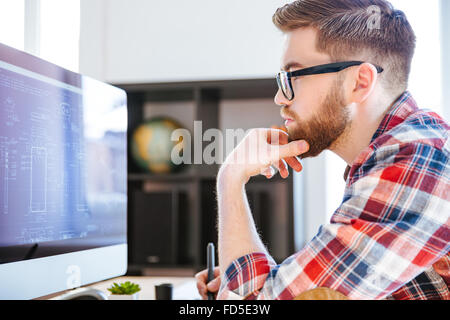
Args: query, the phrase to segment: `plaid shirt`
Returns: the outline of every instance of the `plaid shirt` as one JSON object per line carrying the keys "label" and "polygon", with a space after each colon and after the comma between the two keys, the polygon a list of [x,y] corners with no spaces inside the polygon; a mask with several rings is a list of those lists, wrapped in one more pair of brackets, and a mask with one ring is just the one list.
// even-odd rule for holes
{"label": "plaid shirt", "polygon": [[450,240],[450,143],[448,136],[450,126],[435,113],[419,109],[409,93],[405,92],[388,111],[368,147],[359,156],[347,172],[345,193],[342,204],[334,213],[329,224],[321,226],[316,236],[299,252],[291,256],[278,266],[269,255],[261,253],[249,254],[234,261],[222,276],[218,299],[292,299],[305,291],[319,287],[326,287],[337,291],[352,299],[450,299],[448,284],[450,272],[449,244]]}

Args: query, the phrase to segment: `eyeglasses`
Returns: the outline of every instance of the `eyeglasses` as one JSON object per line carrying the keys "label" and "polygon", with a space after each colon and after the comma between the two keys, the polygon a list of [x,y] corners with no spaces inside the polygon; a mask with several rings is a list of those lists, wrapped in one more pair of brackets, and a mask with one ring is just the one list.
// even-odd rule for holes
{"label": "eyeglasses", "polygon": [[[292,85],[292,79],[296,77],[312,75],[324,74],[329,73],[336,73],[353,66],[357,66],[366,63],[361,61],[350,61],[348,62],[340,62],[328,64],[320,65],[291,72],[282,71],[278,73],[276,78],[279,89],[282,91],[284,96],[291,102],[295,97]],[[385,70],[381,67],[375,66],[378,73],[382,73]]]}

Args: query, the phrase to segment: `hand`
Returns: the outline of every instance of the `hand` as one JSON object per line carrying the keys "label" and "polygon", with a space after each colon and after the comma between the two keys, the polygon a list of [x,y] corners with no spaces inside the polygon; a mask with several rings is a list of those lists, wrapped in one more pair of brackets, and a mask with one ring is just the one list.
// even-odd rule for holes
{"label": "hand", "polygon": [[197,281],[197,288],[199,293],[202,297],[203,301],[208,299],[207,293],[210,292],[214,294],[216,296],[218,291],[220,287],[221,280],[220,279],[220,268],[215,266],[214,271],[214,280],[213,280],[208,283],[207,284],[208,270],[206,269],[196,274],[195,277]]}
{"label": "hand", "polygon": [[[278,166],[275,166],[278,170],[280,172],[280,176],[285,180],[289,175],[289,171],[287,165],[288,165],[292,168],[297,172],[302,172],[303,168],[298,158],[296,157],[289,157],[279,161]],[[289,136],[285,127],[279,127],[273,126],[270,128],[280,130],[278,133],[277,130],[271,132],[268,138],[268,143],[274,145],[285,145],[289,143],[288,138]],[[277,173],[271,167],[267,170],[262,172],[269,180]]]}
{"label": "hand", "polygon": [[232,179],[233,182],[239,181],[245,184],[253,176],[264,174],[268,178],[274,177],[274,173],[272,167],[277,168],[283,178],[287,178],[289,174],[288,165],[299,173],[303,168],[297,156],[307,152],[309,148],[307,141],[295,141],[288,144],[288,134],[282,130],[274,129],[252,129],[243,140],[229,155],[222,166],[219,172],[219,179],[225,176]]}

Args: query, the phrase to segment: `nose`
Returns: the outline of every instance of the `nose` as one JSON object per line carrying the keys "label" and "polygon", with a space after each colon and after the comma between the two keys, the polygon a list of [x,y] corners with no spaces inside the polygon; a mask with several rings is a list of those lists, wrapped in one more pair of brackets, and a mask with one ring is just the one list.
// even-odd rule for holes
{"label": "nose", "polygon": [[281,90],[282,89],[278,89],[278,90],[275,96],[274,100],[275,104],[281,107],[284,106],[289,106],[291,103],[284,95]]}

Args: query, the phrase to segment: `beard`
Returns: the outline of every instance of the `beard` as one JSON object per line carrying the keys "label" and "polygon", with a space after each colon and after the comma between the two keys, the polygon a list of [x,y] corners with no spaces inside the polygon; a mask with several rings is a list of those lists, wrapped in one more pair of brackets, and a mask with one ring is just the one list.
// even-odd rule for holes
{"label": "beard", "polygon": [[325,98],[319,109],[311,119],[307,121],[302,120],[294,113],[285,107],[283,107],[282,113],[296,121],[294,125],[288,127],[288,133],[292,141],[304,140],[308,142],[310,147],[308,152],[298,157],[302,159],[319,156],[325,150],[334,147],[339,143],[338,139],[343,137],[347,127],[351,126],[349,111],[344,100],[342,89],[342,81],[339,76]]}

